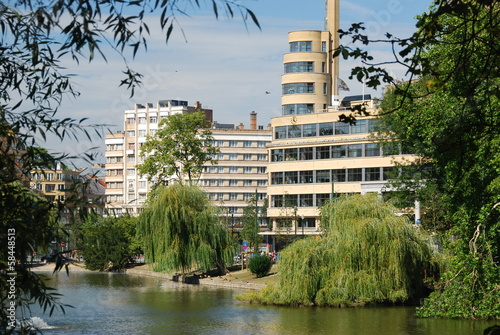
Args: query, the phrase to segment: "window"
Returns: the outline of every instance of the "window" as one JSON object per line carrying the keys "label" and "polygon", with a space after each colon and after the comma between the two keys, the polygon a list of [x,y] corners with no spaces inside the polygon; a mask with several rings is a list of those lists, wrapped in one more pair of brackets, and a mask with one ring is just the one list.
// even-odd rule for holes
{"label": "window", "polygon": [[238,173],[238,167],[235,167],[233,166],[229,168],[229,172],[232,173]]}
{"label": "window", "polygon": [[314,63],[312,62],[292,62],[290,63],[285,63],[284,66],[284,73],[289,73],[308,72],[314,72]]}
{"label": "window", "polygon": [[139,181],[139,188],[146,188],[147,186],[147,181]]}
{"label": "window", "polygon": [[62,173],[57,173],[57,180],[64,180],[65,178],[64,179],[64,174]]}
{"label": "window", "polygon": [[151,136],[155,136],[156,132],[157,134],[157,129],[150,129],[149,133],[150,133]]}
{"label": "window", "polygon": [[300,195],[300,206],[303,207],[312,207],[313,205],[313,195],[311,194],[304,194]]}
{"label": "window", "polygon": [[290,125],[292,126],[288,126],[288,138],[300,138],[301,136],[301,126],[299,125]]}
{"label": "window", "polygon": [[294,161],[298,159],[298,150],[297,148],[294,148],[290,149],[285,149],[285,160],[288,161]]}
{"label": "window", "polygon": [[331,171],[329,170],[320,170],[316,171],[316,182],[319,183],[327,183],[331,182]]}
{"label": "window", "polygon": [[237,186],[238,182],[237,180],[233,179],[232,178],[229,182],[229,186]]}
{"label": "window", "polygon": [[145,137],[146,135],[146,130],[139,130],[139,137]]}
{"label": "window", "polygon": [[362,157],[362,146],[361,144],[357,144],[355,145],[349,145],[348,148],[348,157]]}
{"label": "window", "polygon": [[282,111],[283,115],[307,114],[315,113],[314,112],[314,104],[289,104],[287,105],[283,105],[282,107]]}
{"label": "window", "polygon": [[322,41],[322,52],[327,52],[326,43],[326,41]]}
{"label": "window", "polygon": [[319,126],[319,135],[322,136],[326,136],[333,135],[333,123],[331,122],[327,123],[320,123]]}
{"label": "window", "polygon": [[145,124],[146,122],[146,117],[139,117],[139,123],[141,124]]}
{"label": "window", "polygon": [[265,180],[258,180],[257,182],[257,186],[265,186],[267,185],[267,181]]}
{"label": "window", "polygon": [[312,183],[313,181],[313,171],[301,171],[299,172],[300,176],[300,183]]}
{"label": "window", "polygon": [[365,145],[365,156],[370,157],[380,156],[380,147],[378,143],[368,143],[366,144]]}
{"label": "window", "polygon": [[271,201],[272,207],[282,207],[283,205],[283,196],[281,195],[272,195],[271,197]]}
{"label": "window", "polygon": [[218,160],[223,160],[224,158],[224,154],[222,153],[218,153]]}
{"label": "window", "polygon": [[244,141],[243,144],[244,147],[252,147],[252,141]]}
{"label": "window", "polygon": [[365,168],[365,181],[376,181],[380,180],[380,168]]}
{"label": "window", "polygon": [[266,161],[267,159],[267,155],[265,154],[258,154],[258,160],[261,161]]}
{"label": "window", "polygon": [[49,181],[55,180],[54,179],[54,174],[52,173],[48,173],[45,175],[45,179]]}
{"label": "window", "polygon": [[252,160],[252,154],[244,154],[243,156],[243,160]]}
{"label": "window", "polygon": [[257,144],[258,147],[261,148],[266,147],[266,142],[262,141],[258,141]]}
{"label": "window", "polygon": [[284,157],[284,150],[282,149],[275,149],[270,151],[272,156],[271,160],[274,162],[279,161],[283,161]]}
{"label": "window", "polygon": [[229,147],[237,147],[238,143],[238,141],[232,140],[230,141],[229,142]]}
{"label": "window", "polygon": [[358,169],[348,169],[348,181],[351,182],[362,181],[362,169],[360,168],[356,168]]}
{"label": "window", "polygon": [[46,184],[45,187],[45,192],[55,192],[55,189],[56,185],[54,184]]}
{"label": "window", "polygon": [[252,167],[244,167],[244,173],[252,173]]}
{"label": "window", "polygon": [[266,167],[257,167],[257,173],[264,174],[265,174],[267,170],[266,171]]}
{"label": "window", "polygon": [[230,153],[229,156],[229,160],[237,160],[237,156],[239,156],[235,153]]}
{"label": "window", "polygon": [[151,116],[150,119],[150,123],[156,123],[158,122],[158,118],[155,116]]}
{"label": "window", "polygon": [[57,187],[58,191],[64,191],[65,189],[65,185],[63,184],[58,184]]}
{"label": "window", "polygon": [[127,131],[127,137],[135,137],[135,131],[133,130],[129,131]]}
{"label": "window", "polygon": [[378,119],[371,119],[366,121],[368,121],[368,132],[375,132],[380,125],[380,123]]}
{"label": "window", "polygon": [[237,212],[237,207],[228,207],[228,212],[232,214],[238,213]]}
{"label": "window", "polygon": [[285,172],[285,184],[297,184],[298,182],[298,172],[296,171],[292,171],[290,172]]}
{"label": "window", "polygon": [[348,123],[340,122],[335,122],[335,134],[338,135],[349,134],[349,125]]}
{"label": "window", "polygon": [[135,148],[135,144],[133,141],[132,143],[128,143],[128,149],[130,150],[134,150]]}
{"label": "window", "polygon": [[283,172],[273,172],[275,173],[271,173],[271,184],[276,185],[284,184],[283,183],[284,179],[283,178]]}
{"label": "window", "polygon": [[347,157],[347,146],[345,145],[341,145],[339,146],[332,146],[332,158],[343,158]]}
{"label": "window", "polygon": [[135,156],[133,155],[128,155],[127,157],[127,161],[130,163],[135,163]]}
{"label": "window", "polygon": [[278,127],[275,127],[275,139],[285,139],[286,137],[286,126],[282,126]]}
{"label": "window", "polygon": [[287,207],[291,207],[298,206],[298,195],[285,194],[284,197],[284,205]]}
{"label": "window", "polygon": [[367,131],[367,120],[357,120],[355,124],[351,126],[351,133],[355,134],[356,133],[366,133]]}
{"label": "window", "polygon": [[303,137],[309,137],[316,136],[316,129],[317,125],[315,124],[307,124],[303,125]]}
{"label": "window", "polygon": [[232,201],[236,201],[237,199],[237,193],[230,193],[229,196],[229,200]]}
{"label": "window", "polygon": [[344,169],[336,169],[332,170],[332,181],[335,182],[345,182],[346,180],[346,170]]}
{"label": "window", "polygon": [[217,181],[215,179],[211,179],[210,182],[210,186],[214,187],[217,186]]}
{"label": "window", "polygon": [[323,94],[326,95],[327,93],[327,83],[323,83]]}
{"label": "window", "polygon": [[312,41],[298,41],[296,42],[290,42],[289,44],[290,48],[290,52],[304,52],[311,51],[312,49]]}
{"label": "window", "polygon": [[135,124],[135,120],[136,122],[135,118],[127,118],[127,124]]}
{"label": "window", "polygon": [[220,173],[224,173],[224,167],[220,166],[217,167],[217,172]]}
{"label": "window", "polygon": [[135,175],[135,171],[136,173],[135,169],[127,169],[127,175]]}
{"label": "window", "polygon": [[330,146],[325,146],[321,147],[316,147],[316,159],[329,159],[330,157]]}
{"label": "window", "polygon": [[299,159],[302,160],[312,160],[313,158],[313,147],[307,147],[305,148],[299,148]]}
{"label": "window", "polygon": [[324,203],[330,200],[330,194],[326,193],[328,194],[316,194],[316,205],[317,207],[321,207]]}
{"label": "window", "polygon": [[282,84],[282,95],[295,94],[315,93],[314,83],[308,82],[304,82],[300,83],[292,83]]}

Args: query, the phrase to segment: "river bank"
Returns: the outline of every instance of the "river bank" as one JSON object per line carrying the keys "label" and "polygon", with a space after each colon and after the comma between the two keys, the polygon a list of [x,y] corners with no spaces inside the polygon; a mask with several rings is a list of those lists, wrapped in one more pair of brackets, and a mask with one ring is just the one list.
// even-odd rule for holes
{"label": "river bank", "polygon": [[[198,277],[197,284],[242,289],[250,289],[254,290],[262,288],[276,281],[277,267],[275,264],[271,270],[269,275],[261,278],[256,278],[248,269],[240,270],[234,269],[224,276],[206,277]],[[163,272],[154,272],[147,263],[128,268],[125,273],[130,275],[147,276],[165,279],[166,280],[173,280],[174,274]],[[52,272],[55,266],[52,262],[47,264],[34,264],[31,271],[38,272]],[[83,263],[75,263],[69,265],[69,271],[82,271],[95,272],[85,268]]]}

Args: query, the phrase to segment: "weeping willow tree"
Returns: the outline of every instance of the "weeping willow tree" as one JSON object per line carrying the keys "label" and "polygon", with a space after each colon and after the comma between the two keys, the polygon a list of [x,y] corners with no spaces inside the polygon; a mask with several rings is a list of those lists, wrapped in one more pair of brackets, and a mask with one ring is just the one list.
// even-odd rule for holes
{"label": "weeping willow tree", "polygon": [[143,239],[145,256],[148,262],[152,264],[155,271],[180,271],[184,274],[194,270],[206,271],[215,268],[223,275],[226,271],[226,267],[231,264],[236,248],[236,243],[219,222],[219,218],[216,207],[211,205],[205,193],[198,188],[193,186],[176,184],[169,186],[159,186],[150,196],[147,204],[139,218],[138,229],[139,237]]}
{"label": "weeping willow tree", "polygon": [[425,290],[424,279],[437,271],[437,266],[433,259],[433,251],[429,244],[404,217],[396,217],[394,208],[386,204],[375,195],[344,197],[322,207],[322,224],[325,229],[324,235],[297,241],[286,248],[280,255],[280,267],[278,284],[255,293],[251,293],[240,298],[264,303],[294,305],[345,306],[359,306],[378,303],[399,303],[422,297]]}

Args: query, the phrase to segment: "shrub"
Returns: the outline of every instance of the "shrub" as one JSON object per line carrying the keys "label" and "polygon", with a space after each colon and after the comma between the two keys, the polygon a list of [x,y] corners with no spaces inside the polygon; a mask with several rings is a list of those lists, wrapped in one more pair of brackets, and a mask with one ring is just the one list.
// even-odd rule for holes
{"label": "shrub", "polygon": [[251,258],[250,257],[249,266],[250,271],[258,277],[262,277],[268,274],[272,266],[272,262],[271,260],[268,256],[262,255],[258,255]]}

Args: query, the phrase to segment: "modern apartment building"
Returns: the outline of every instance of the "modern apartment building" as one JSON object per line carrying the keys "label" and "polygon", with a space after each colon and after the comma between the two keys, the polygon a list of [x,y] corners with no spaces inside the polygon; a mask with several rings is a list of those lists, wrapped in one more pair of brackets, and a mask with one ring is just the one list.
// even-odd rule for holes
{"label": "modern apartment building", "polygon": [[[266,193],[267,178],[266,169],[268,152],[266,146],[271,141],[271,130],[257,125],[257,114],[252,112],[250,116],[250,126],[247,130],[243,125],[221,124],[214,122],[212,131],[214,139],[214,145],[221,151],[217,158],[218,164],[214,165],[207,163],[199,180],[200,187],[208,192],[211,200],[214,204],[223,207],[223,211],[227,218],[228,227],[239,228],[241,218],[243,214],[243,209],[252,195],[256,194],[258,201],[258,206],[262,206]],[[106,195],[107,199],[106,208],[110,214],[119,215],[126,213],[137,215],[142,207],[151,188],[145,176],[141,177],[137,172],[135,165],[143,162],[139,150],[146,139],[146,135],[154,135],[158,128],[158,124],[163,117],[178,113],[189,113],[201,108],[201,104],[197,103],[195,107],[189,107],[186,101],[170,100],[164,100],[156,104],[136,105],[134,109],[124,111],[124,131],[106,135],[105,139],[106,149]],[[201,109],[205,112],[207,120],[212,121],[212,110]],[[266,224],[264,218],[261,224]]]}
{"label": "modern apartment building", "polygon": [[147,135],[154,135],[162,118],[175,114],[181,114],[192,113],[198,110],[203,111],[207,120],[212,122],[212,109],[203,109],[200,103],[196,102],[195,106],[188,106],[188,101],[176,100],[160,100],[156,104],[148,103],[144,105],[135,103],[134,109],[124,110],[124,131],[106,135],[105,139],[106,151],[106,182],[107,186],[106,193],[107,200],[106,205],[108,212],[117,215],[127,213],[137,215],[145,200],[150,189],[146,178],[139,176],[135,166],[143,161],[140,152],[142,144],[146,141]]}
{"label": "modern apartment building", "polygon": [[[264,233],[268,235],[308,235],[320,233],[319,207],[326,201],[339,194],[344,194],[374,192],[381,193],[387,180],[387,172],[393,168],[395,160],[402,156],[400,152],[392,153],[397,155],[387,156],[369,134],[375,130],[377,107],[369,95],[339,97],[338,59],[333,60],[333,51],[338,44],[339,0],[328,0],[327,4],[326,31],[291,31],[288,38],[290,51],[284,55],[284,73],[282,77],[282,115],[271,120],[273,139],[269,147],[270,162],[268,166],[269,184],[267,191],[269,199],[268,217],[272,222],[273,229]],[[370,113],[370,117],[359,117],[355,125],[339,122],[339,116],[350,112],[349,108],[362,103]]]}
{"label": "modern apartment building", "polygon": [[[227,217],[227,226],[238,231],[242,226],[241,219],[245,208],[252,199],[257,201],[256,206],[262,208],[265,204],[266,198],[268,153],[267,146],[270,142],[272,137],[271,130],[262,126],[257,126],[256,113],[251,112],[250,129],[245,129],[242,124],[236,127],[217,128],[217,124],[211,131],[214,139],[214,145],[221,151],[216,158],[217,165],[206,164],[198,184],[209,194],[211,201],[223,208],[223,212]],[[267,220],[264,216],[259,218],[259,223],[262,227],[267,225]]]}

